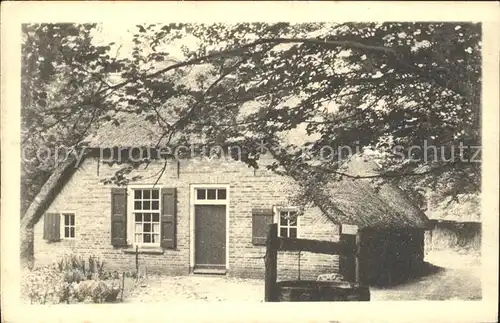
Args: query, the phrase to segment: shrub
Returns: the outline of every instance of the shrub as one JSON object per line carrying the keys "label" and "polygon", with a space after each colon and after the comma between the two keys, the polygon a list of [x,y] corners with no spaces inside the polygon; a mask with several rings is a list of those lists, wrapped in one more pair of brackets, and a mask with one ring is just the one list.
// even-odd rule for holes
{"label": "shrub", "polygon": [[61,274],[52,266],[47,266],[43,267],[38,267],[31,270],[25,268],[21,288],[23,295],[29,297],[31,303],[39,303],[41,304],[57,302],[57,291],[59,283],[62,279]]}
{"label": "shrub", "polygon": [[67,303],[84,302],[93,303],[112,302],[116,301],[121,290],[120,286],[121,276],[118,271],[108,272],[104,271],[104,262],[95,257],[91,256],[88,259],[88,263],[80,257],[70,256],[62,259],[52,266],[37,267],[32,269],[25,268],[22,283],[22,291],[23,295],[29,297],[30,302],[42,304],[51,303]]}
{"label": "shrub", "polygon": [[78,283],[86,279],[86,277],[84,273],[80,270],[78,269],[74,269],[69,271],[64,272],[63,277],[64,282],[71,283],[75,282]]}
{"label": "shrub", "polygon": [[70,271],[71,272],[77,271],[81,273],[88,279],[93,279],[94,275],[100,277],[105,274],[104,267],[104,261],[95,256],[89,256],[88,263],[81,257],[78,257],[74,255],[70,255],[63,258],[57,262],[57,267],[60,272]]}
{"label": "shrub", "polygon": [[107,280],[116,279],[120,279],[121,275],[118,271],[108,272],[104,271],[100,276],[100,279]]}
{"label": "shrub", "polygon": [[106,281],[86,280],[79,283],[74,282],[70,283],[65,282],[61,285],[58,293],[59,295],[59,302],[64,303],[87,302],[97,303],[110,302],[115,302],[117,299],[120,292],[120,288],[118,283],[113,281]]}

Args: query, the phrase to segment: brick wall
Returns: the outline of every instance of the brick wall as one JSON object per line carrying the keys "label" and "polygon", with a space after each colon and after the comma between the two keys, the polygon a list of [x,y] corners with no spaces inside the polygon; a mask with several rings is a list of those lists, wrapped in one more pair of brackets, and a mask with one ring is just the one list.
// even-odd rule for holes
{"label": "brick wall", "polygon": [[[177,187],[177,250],[166,250],[161,255],[139,254],[140,266],[150,272],[170,274],[188,274],[190,270],[190,184],[230,184],[229,219],[229,244],[228,275],[262,278],[264,274],[264,259],[265,247],[252,245],[252,208],[279,206],[289,206],[288,201],[296,188],[291,181],[261,168],[255,171],[244,164],[236,161],[192,159],[181,161],[178,168],[176,162],[169,162],[158,183],[167,187]],[[110,185],[104,185],[101,180],[111,175],[122,166],[116,165],[110,166],[99,163],[97,158],[88,158],[79,167],[46,212],[74,212],[76,216],[76,239],[49,243],[43,239],[43,217],[34,227],[34,252],[36,264],[51,264],[65,255],[74,254],[86,257],[93,255],[104,258],[108,269],[135,270],[135,256],[111,245],[110,226],[111,202]],[[303,238],[330,240],[338,240],[338,228],[316,209],[306,209],[300,220],[299,235]],[[317,274],[335,271],[339,262],[336,256],[307,253],[303,252],[300,258],[300,273],[301,279],[315,278]],[[278,259],[278,271],[280,279],[298,277],[298,253],[280,253]],[[143,179],[136,183],[143,184],[154,183],[164,166],[162,160],[132,172],[130,176],[141,175]]]}

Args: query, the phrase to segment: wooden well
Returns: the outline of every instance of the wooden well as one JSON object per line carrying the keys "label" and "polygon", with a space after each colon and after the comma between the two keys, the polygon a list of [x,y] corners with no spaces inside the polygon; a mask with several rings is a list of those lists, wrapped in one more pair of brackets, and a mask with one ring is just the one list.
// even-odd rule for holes
{"label": "wooden well", "polygon": [[[277,237],[277,224],[270,224],[266,242],[265,270],[265,302],[303,301],[370,301],[370,294],[368,286],[363,286],[359,284],[359,269],[358,250],[359,232],[355,237],[354,242],[344,241],[337,242]],[[309,280],[277,281],[277,255],[278,251],[304,251],[327,254],[337,255],[341,255],[354,258],[353,274],[354,282],[342,281],[317,281]]]}
{"label": "wooden well", "polygon": [[370,294],[368,286],[359,286],[345,282],[325,281],[316,281],[304,280],[300,281],[296,281],[281,281],[276,283],[276,288],[275,293],[277,301],[281,302],[292,301],[290,302],[305,301],[370,301]]}

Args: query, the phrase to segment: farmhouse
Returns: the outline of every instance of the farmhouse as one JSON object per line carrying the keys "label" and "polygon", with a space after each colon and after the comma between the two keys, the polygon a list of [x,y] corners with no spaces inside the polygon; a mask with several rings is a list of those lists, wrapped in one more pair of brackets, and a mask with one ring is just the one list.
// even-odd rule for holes
{"label": "farmhouse", "polygon": [[[68,254],[87,256],[94,255],[104,258],[107,267],[119,270],[135,270],[137,261],[148,272],[173,275],[204,274],[224,274],[233,276],[263,278],[266,231],[269,223],[277,223],[279,236],[334,241],[353,238],[351,230],[363,232],[360,251],[360,274],[362,282],[369,284],[387,284],[406,279],[412,270],[418,269],[423,264],[424,236],[427,219],[423,213],[413,206],[400,189],[387,183],[364,179],[333,181],[317,192],[322,205],[302,208],[294,204],[293,197],[299,186],[292,179],[275,174],[264,167],[253,169],[240,161],[221,158],[193,158],[170,160],[155,159],[148,164],[126,170],[128,177],[136,179],[124,186],[106,180],[131,163],[130,159],[109,163],[110,155],[102,155],[103,151],[112,152],[111,148],[152,147],[158,143],[150,126],[123,118],[120,127],[104,126],[96,134],[88,139],[88,153],[79,164],[70,159],[60,166],[46,184],[22,221],[22,226],[33,231],[33,252],[35,264],[49,264]],[[319,274],[342,271],[349,280],[351,262],[338,256],[308,253],[289,252],[280,255],[278,262],[279,276],[314,280]],[[346,163],[344,172],[354,175],[372,174],[378,166],[368,158],[359,156]],[[270,161],[263,158],[260,165]]]}

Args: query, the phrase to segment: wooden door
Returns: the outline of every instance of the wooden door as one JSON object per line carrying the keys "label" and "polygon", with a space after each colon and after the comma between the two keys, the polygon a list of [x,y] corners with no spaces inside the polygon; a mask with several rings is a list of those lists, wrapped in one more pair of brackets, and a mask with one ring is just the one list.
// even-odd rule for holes
{"label": "wooden door", "polygon": [[[343,276],[344,280],[351,282],[355,282],[356,258],[354,255],[340,255],[339,258],[339,270],[341,275]],[[356,246],[356,235],[348,234],[340,234],[340,242],[345,243],[351,246]]]}
{"label": "wooden door", "polygon": [[195,205],[195,268],[204,269],[226,269],[226,205]]}

